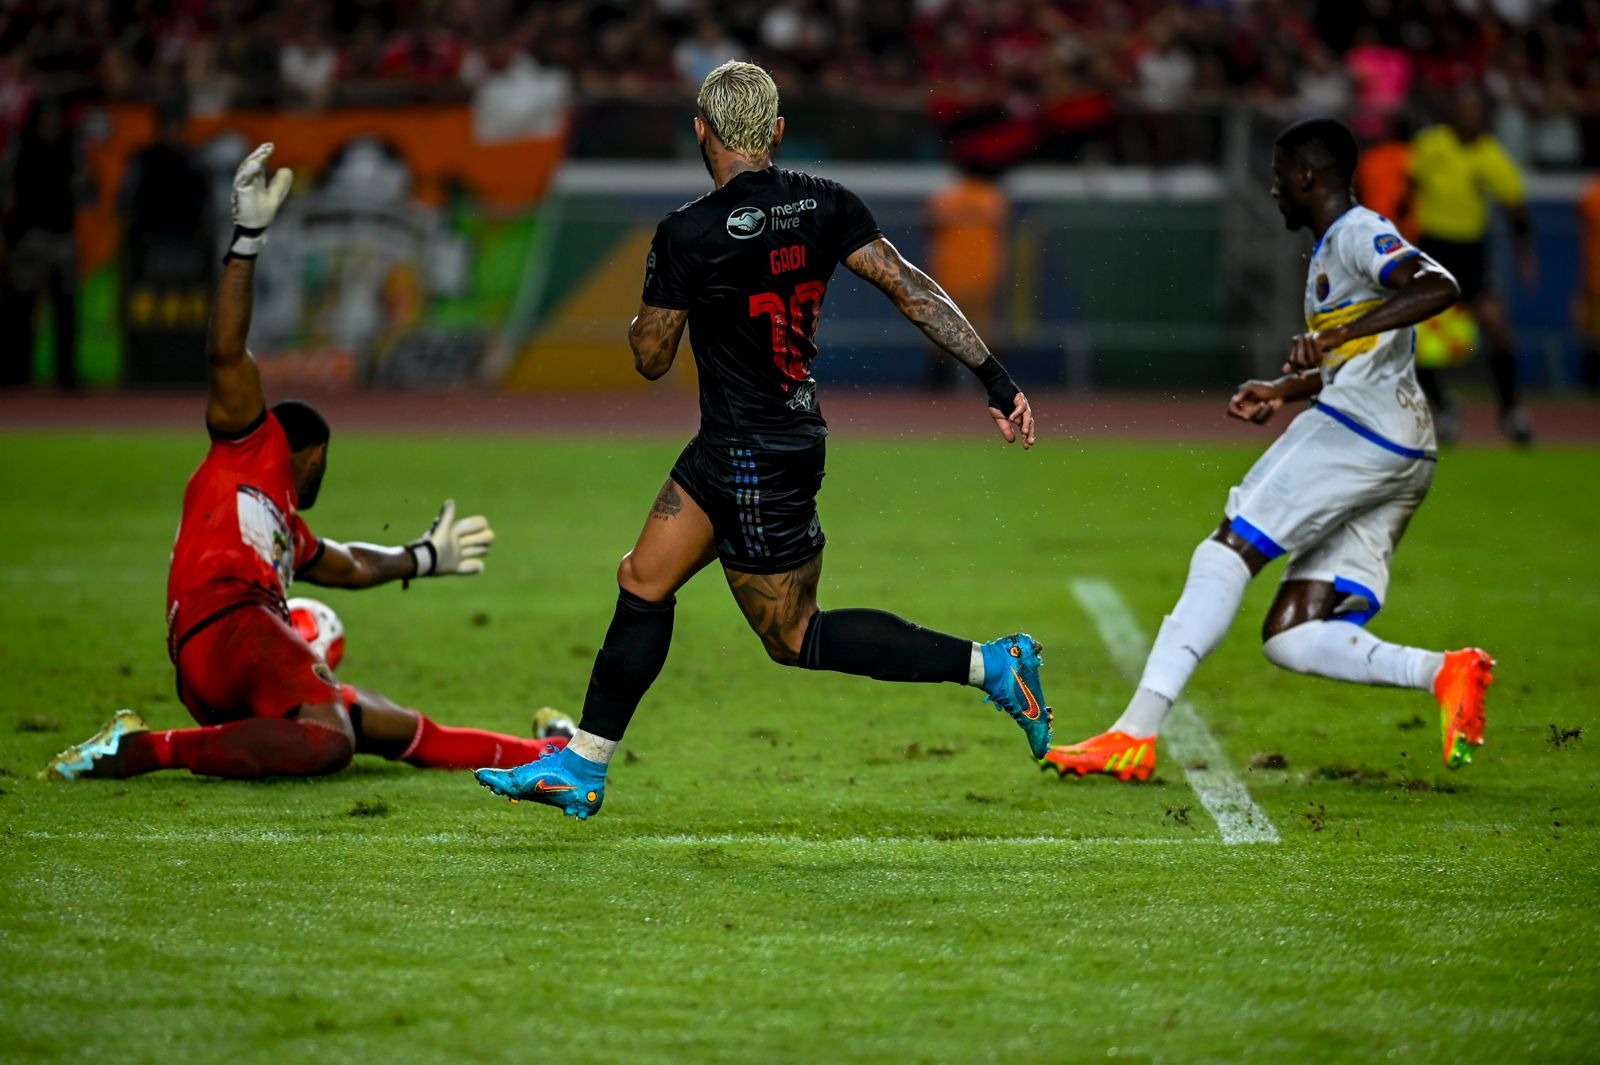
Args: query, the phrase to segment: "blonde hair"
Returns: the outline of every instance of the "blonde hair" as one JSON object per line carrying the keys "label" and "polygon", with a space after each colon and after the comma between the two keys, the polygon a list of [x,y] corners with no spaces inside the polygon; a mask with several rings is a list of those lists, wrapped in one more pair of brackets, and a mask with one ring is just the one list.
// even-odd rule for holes
{"label": "blonde hair", "polygon": [[779,103],[777,87],[770,75],[759,65],[733,60],[723,63],[706,76],[698,95],[697,103],[702,115],[725,146],[733,152],[752,157],[764,156],[772,150],[775,137]]}

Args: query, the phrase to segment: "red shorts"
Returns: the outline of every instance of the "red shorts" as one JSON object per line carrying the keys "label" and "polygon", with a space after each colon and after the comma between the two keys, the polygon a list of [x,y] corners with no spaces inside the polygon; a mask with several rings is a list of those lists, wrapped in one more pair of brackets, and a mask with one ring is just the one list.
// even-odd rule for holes
{"label": "red shorts", "polygon": [[179,649],[176,665],[179,697],[199,724],[210,725],[253,717],[284,717],[304,705],[342,703],[340,688],[332,672],[280,615],[265,606],[253,604],[231,611],[187,638]]}

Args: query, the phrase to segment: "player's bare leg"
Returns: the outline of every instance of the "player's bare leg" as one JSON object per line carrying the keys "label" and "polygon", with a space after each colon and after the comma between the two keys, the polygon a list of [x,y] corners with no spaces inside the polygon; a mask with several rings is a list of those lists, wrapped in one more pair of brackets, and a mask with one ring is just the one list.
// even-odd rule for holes
{"label": "player's bare leg", "polygon": [[1168,713],[1200,662],[1218,646],[1237,615],[1247,584],[1269,562],[1268,556],[1225,519],[1213,535],[1195,549],[1181,597],[1161,625],[1137,689],[1120,718],[1105,732],[1074,744],[1052,749],[1045,758],[1045,768],[1053,767],[1062,775],[1108,774],[1123,780],[1148,779],[1157,765],[1157,735]]}
{"label": "player's bare leg", "polygon": [[1272,663],[1291,671],[1373,686],[1405,687],[1433,693],[1440,707],[1444,765],[1453,769],[1472,761],[1472,748],[1484,742],[1484,694],[1492,679],[1493,659],[1475,647],[1451,652],[1436,652],[1384,642],[1365,629],[1365,615],[1336,613],[1346,597],[1327,581],[1290,580],[1283,583],[1267,615],[1262,632],[1264,653]]}
{"label": "player's bare leg", "polygon": [[348,764],[355,749],[355,735],[344,705],[336,703],[300,706],[283,717],[254,717],[218,725],[153,732],[135,712],[124,710],[91,739],[58,754],[40,775],[49,779],[125,778],[163,769],[185,768],[195,774],[254,780],[266,776],[317,776],[335,772]]}
{"label": "player's bare leg", "polygon": [[671,642],[676,592],[717,556],[711,521],[700,506],[669,477],[658,494],[635,545],[618,567],[619,596],[613,619],[595,661],[579,727],[566,749],[510,771],[483,768],[477,774],[478,781],[496,793],[515,800],[526,798],[558,807],[582,820],[597,812],[603,801],[606,769],[638,705],[665,663]]}
{"label": "player's bare leg", "polygon": [[403,706],[378,693],[346,684],[340,686],[354,731],[356,753],[370,754],[427,768],[474,768],[482,766],[501,768],[517,765],[542,757],[547,751],[565,746],[566,738],[548,740],[523,738],[485,730],[441,725],[419,711]]}
{"label": "player's bare leg", "polygon": [[729,586],[744,615],[771,658],[779,664],[865,676],[884,681],[969,684],[986,691],[994,703],[1022,726],[1036,759],[1049,748],[1051,712],[1045,702],[1038,672],[1041,648],[1031,637],[1021,633],[983,644],[922,628],[891,613],[870,609],[818,610],[817,586],[822,566],[821,553],[792,570],[775,574],[757,574],[724,567]]}

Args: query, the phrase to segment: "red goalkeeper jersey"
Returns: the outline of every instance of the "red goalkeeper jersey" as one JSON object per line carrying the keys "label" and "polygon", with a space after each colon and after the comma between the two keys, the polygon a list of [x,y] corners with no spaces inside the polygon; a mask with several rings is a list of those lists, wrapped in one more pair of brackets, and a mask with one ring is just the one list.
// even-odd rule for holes
{"label": "red goalkeeper jersey", "polygon": [[209,453],[189,481],[185,494],[182,520],[171,561],[167,597],[169,653],[175,658],[180,644],[200,627],[240,606],[256,602],[287,616],[286,593],[295,576],[314,564],[322,553],[322,544],[297,513],[288,440],[272,413],[264,411],[261,419],[239,434],[213,433]]}

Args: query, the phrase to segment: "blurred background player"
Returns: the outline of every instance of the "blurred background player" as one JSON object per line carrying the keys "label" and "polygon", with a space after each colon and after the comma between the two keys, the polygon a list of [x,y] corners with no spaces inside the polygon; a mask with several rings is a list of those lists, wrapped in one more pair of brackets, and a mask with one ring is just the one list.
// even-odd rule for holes
{"label": "blurred background player", "polygon": [[137,713],[123,709],[93,738],[57,755],[44,772],[48,778],[127,777],[167,768],[230,778],[321,775],[343,768],[359,752],[431,767],[518,764],[563,744],[447,726],[371,692],[339,683],[327,664],[291,626],[285,595],[293,579],[350,590],[430,576],[480,574],[494,536],[481,516],[456,521],[450,500],[421,540],[395,548],[316,537],[298,513],[314,506],[327,468],[329,426],[312,407],[292,400],[266,408],[256,361],[247,349],[255,260],[293,179],[287,168],[266,179],[272,144],[253,151],[236,172],[233,200],[234,237],[226,258],[211,325],[206,423],[213,442],[206,458],[189,482],[169,576],[168,639],[180,697],[201,727],[152,732]]}
{"label": "blurred background player", "polygon": [[[216,262],[211,180],[196,151],[184,141],[185,109],[181,100],[168,99],[158,107],[157,141],[130,155],[117,195],[117,214],[122,224],[120,298],[125,318],[137,292],[146,285],[159,285],[162,289],[206,292],[215,289]],[[130,349],[150,344],[156,351],[129,351],[130,361],[162,359],[187,375],[190,367],[202,365],[206,336],[199,328],[138,334],[128,340]]]}
{"label": "blurred background player", "polygon": [[[997,321],[1001,286],[1005,271],[1009,202],[992,169],[975,161],[961,161],[958,178],[934,192],[925,207],[929,244],[929,266],[945,292],[962,310],[978,335],[991,338]],[[941,391],[955,387],[957,363],[936,347],[928,353],[928,387]]]}
{"label": "blurred background player", "polygon": [[1418,238],[1411,191],[1412,148],[1403,117],[1395,114],[1383,123],[1384,135],[1362,151],[1355,177],[1355,185],[1360,203],[1375,213],[1392,221],[1403,238],[1414,243]]}
{"label": "blurred background player", "polygon": [[60,101],[46,98],[31,113],[8,159],[0,160],[0,339],[0,387],[22,385],[31,381],[36,332],[42,300],[50,301],[55,382],[63,391],[78,387],[78,264],[76,242],[78,208],[93,197],[93,184],[82,162],[76,135]]}
{"label": "blurred background player", "polygon": [[[1502,431],[1509,438],[1524,446],[1533,440],[1530,419],[1518,403],[1517,349],[1506,304],[1493,289],[1488,244],[1492,207],[1498,201],[1510,221],[1518,271],[1525,284],[1534,284],[1537,272],[1531,226],[1519,170],[1487,127],[1487,108],[1482,92],[1470,86],[1459,89],[1449,122],[1421,130],[1413,140],[1411,173],[1413,205],[1421,250],[1457,278],[1464,306],[1471,310],[1489,344],[1488,363],[1497,397]],[[1455,440],[1459,415],[1435,369],[1419,369],[1418,380],[1439,415],[1441,435],[1447,443]]]}
{"label": "blurred background player", "polygon": [[1265,656],[1283,669],[1352,682],[1433,691],[1440,706],[1444,764],[1457,769],[1483,740],[1483,698],[1494,663],[1479,649],[1443,653],[1386,643],[1364,629],[1385,601],[1392,553],[1432,483],[1436,460],[1433,423],[1414,376],[1412,326],[1456,302],[1460,291],[1448,273],[1403,240],[1390,222],[1356,203],[1350,191],[1359,152],[1350,130],[1330,119],[1312,119],[1291,126],[1279,135],[1273,157],[1273,194],[1289,230],[1309,229],[1315,238],[1304,303],[1309,331],[1292,339],[1287,377],[1243,384],[1228,405],[1231,417],[1265,424],[1288,401],[1311,399],[1312,409],[1300,415],[1229,493],[1223,523],[1194,551],[1183,594],[1161,626],[1134,698],[1108,732],[1046,756],[1062,775],[1098,773],[1146,779],[1155,768],[1158,730],[1201,661],[1217,647],[1231,625],[1250,579],[1276,557],[1292,556],[1262,630]]}
{"label": "blurred background player", "polygon": [[1574,319],[1582,344],[1582,380],[1591,391],[1600,391],[1600,176],[1594,176],[1586,184],[1577,210],[1582,261],[1579,283],[1573,306]]}
{"label": "blurred background player", "polygon": [[577,734],[565,750],[509,772],[479,769],[478,780],[497,794],[554,805],[583,819],[602,805],[607,767],[638,704],[664,665],[670,644],[676,591],[718,558],[735,599],[772,659],[781,664],[904,682],[952,682],[979,687],[1023,728],[1035,759],[1048,749],[1051,717],[1038,679],[1039,645],[1024,633],[983,644],[928,630],[877,609],[818,610],[816,595],[825,541],[815,504],[824,474],[826,429],[809,369],[818,352],[814,339],[828,282],[839,262],[874,284],[938,346],[971,369],[987,389],[990,416],[1007,442],[1034,443],[1033,416],[1027,400],[947,294],[889,244],[861,199],[837,183],[773,166],[772,155],[784,134],[776,85],[762,67],[731,60],[712,71],[701,86],[694,126],[715,190],[669,215],[658,227],[647,263],[643,299],[628,335],[639,373],[652,381],[668,373],[691,319],[702,414],[700,433],[682,452],[618,574],[620,589],[616,612],[594,666]]}

